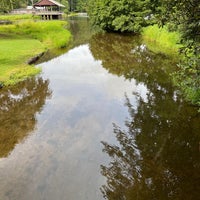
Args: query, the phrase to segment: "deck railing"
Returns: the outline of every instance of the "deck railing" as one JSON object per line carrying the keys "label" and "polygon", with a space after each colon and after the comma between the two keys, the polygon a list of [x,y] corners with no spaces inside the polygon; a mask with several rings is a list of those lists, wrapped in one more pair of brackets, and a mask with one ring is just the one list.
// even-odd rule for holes
{"label": "deck railing", "polygon": [[38,9],[16,9],[12,11],[11,14],[26,14],[30,13],[28,14],[43,15],[61,15],[64,13],[60,11],[55,11],[51,10],[53,11],[48,10]]}
{"label": "deck railing", "polygon": [[63,13],[64,12],[58,11],[54,11],[40,10],[35,10],[34,9],[33,14],[38,15],[62,15]]}

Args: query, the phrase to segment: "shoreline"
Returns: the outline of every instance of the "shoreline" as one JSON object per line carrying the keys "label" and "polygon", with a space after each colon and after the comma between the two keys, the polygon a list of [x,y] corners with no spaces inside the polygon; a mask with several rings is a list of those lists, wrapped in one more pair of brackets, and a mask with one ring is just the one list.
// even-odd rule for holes
{"label": "shoreline", "polygon": [[31,65],[38,61],[48,50],[46,51],[44,51],[40,53],[35,56],[34,56],[27,61],[27,64],[30,65]]}
{"label": "shoreline", "polygon": [[69,45],[72,36],[70,32],[67,28],[67,22],[58,20],[56,21],[40,21],[36,22],[31,20],[22,21],[8,25],[4,25],[0,26],[0,31],[2,35],[0,38],[0,52],[1,56],[0,81],[0,88],[5,87],[9,85],[14,85],[19,82],[25,79],[34,75],[38,74],[41,70],[37,69],[33,64],[39,59],[48,51],[52,49],[61,49]]}

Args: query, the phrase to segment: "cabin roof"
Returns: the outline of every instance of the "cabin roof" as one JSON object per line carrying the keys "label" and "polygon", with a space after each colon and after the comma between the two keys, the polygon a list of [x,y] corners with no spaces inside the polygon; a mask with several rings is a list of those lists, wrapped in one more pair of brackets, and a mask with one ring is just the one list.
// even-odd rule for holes
{"label": "cabin roof", "polygon": [[65,6],[54,0],[40,0],[40,1],[34,4],[34,6],[42,6],[40,7],[45,6],[52,6],[65,7]]}

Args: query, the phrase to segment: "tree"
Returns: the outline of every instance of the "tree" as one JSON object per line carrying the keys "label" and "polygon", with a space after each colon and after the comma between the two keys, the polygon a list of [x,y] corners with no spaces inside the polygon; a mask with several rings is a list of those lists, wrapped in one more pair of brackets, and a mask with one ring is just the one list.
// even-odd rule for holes
{"label": "tree", "polygon": [[[197,120],[199,120],[198,116],[192,116],[192,110],[187,110],[179,98],[175,101],[173,98],[173,93],[172,88],[165,88],[166,90],[162,92],[162,102],[159,93],[151,87],[146,102],[139,96],[137,106],[131,104],[130,98],[126,95],[126,105],[129,112],[129,116],[125,121],[125,127],[122,128],[114,124],[113,132],[117,141],[114,145],[102,140],[103,147],[103,151],[110,156],[110,162],[107,166],[101,165],[101,174],[106,177],[107,183],[101,186],[101,190],[106,200],[131,200],[135,199],[139,200],[156,199],[168,200],[173,199],[197,199],[199,195],[200,187],[198,183],[200,180],[200,161],[198,149],[200,137],[191,126]],[[167,106],[168,114],[162,104]],[[200,124],[197,123],[197,129],[200,128]],[[188,115],[181,115],[186,111]],[[191,124],[187,122],[191,120]],[[178,119],[174,120],[179,115]]]}
{"label": "tree", "polygon": [[0,0],[0,6],[1,4],[0,8],[0,12],[5,13],[9,11],[10,9],[10,3],[9,3],[5,0]]}
{"label": "tree", "polygon": [[139,32],[142,27],[147,25],[147,20],[146,22],[145,18],[150,15],[151,11],[148,8],[149,4],[149,0],[134,0],[136,1],[130,0],[90,0],[89,5],[88,12],[93,24],[93,25],[98,26],[102,29],[107,31],[128,32]]}
{"label": "tree", "polygon": [[200,9],[199,0],[183,0],[171,1],[173,0],[167,1],[163,1],[163,5],[165,8],[165,13],[163,13],[165,17],[165,23],[168,22],[175,24],[181,34],[183,47],[179,51],[185,56],[182,62],[179,66],[179,71],[175,75],[175,80],[176,84],[180,87],[188,100],[195,104],[200,105],[200,16],[199,18]]}
{"label": "tree", "polygon": [[76,8],[76,10],[82,12],[86,12],[88,7],[88,1],[86,0],[78,0]]}
{"label": "tree", "polygon": [[68,0],[60,0],[60,3],[64,5],[66,7],[62,10],[66,13],[70,12],[69,11],[69,5]]}
{"label": "tree", "polygon": [[0,8],[0,12],[8,13],[9,12],[14,9],[16,9],[21,7],[25,7],[29,4],[30,6],[31,4],[32,3],[27,0],[0,0],[0,6],[1,4]]}

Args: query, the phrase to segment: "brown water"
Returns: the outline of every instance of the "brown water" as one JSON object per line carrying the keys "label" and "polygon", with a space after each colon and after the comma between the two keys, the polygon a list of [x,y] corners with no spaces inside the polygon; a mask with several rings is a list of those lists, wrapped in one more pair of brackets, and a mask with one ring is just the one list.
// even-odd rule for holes
{"label": "brown water", "polygon": [[42,67],[42,74],[38,77],[23,82],[15,87],[0,91],[0,200],[7,200],[118,200],[177,199],[196,200],[200,199],[200,117],[196,108],[187,104],[172,85],[168,76],[174,68],[175,64],[173,60],[161,54],[156,55],[149,51],[139,37],[125,36],[114,34],[98,34],[91,36],[86,21],[72,21],[74,36],[74,44],[72,49],[58,57],[38,65]]}

